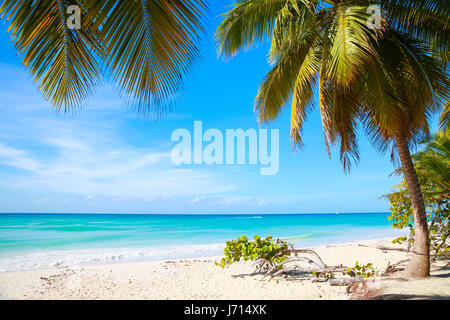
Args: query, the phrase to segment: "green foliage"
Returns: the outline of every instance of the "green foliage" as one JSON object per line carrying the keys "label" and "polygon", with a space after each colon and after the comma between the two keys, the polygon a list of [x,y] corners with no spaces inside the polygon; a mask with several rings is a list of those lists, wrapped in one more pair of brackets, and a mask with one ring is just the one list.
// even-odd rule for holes
{"label": "green foliage", "polygon": [[408,240],[408,237],[404,236],[400,237],[399,237],[393,240],[392,241],[393,244],[402,244],[403,242]]}
{"label": "green foliage", "polygon": [[402,229],[407,227],[413,230],[413,212],[411,202],[408,191],[405,179],[403,179],[401,185],[395,187],[399,190],[389,195],[389,200],[391,204],[391,216],[388,217],[388,220],[392,221],[392,227],[395,229]]}
{"label": "green foliage", "polygon": [[[450,223],[449,221],[450,213],[448,201],[444,202],[440,200],[431,192],[426,192],[430,185],[423,184],[422,188],[425,189],[424,194],[424,200],[426,208],[429,232],[430,244],[430,252],[436,256],[441,256],[449,254],[450,248],[447,240],[450,236]],[[393,193],[388,196],[391,204],[391,214],[388,218],[392,223],[393,228],[398,229],[408,228],[410,232],[408,237],[404,236],[396,238],[391,242],[400,244],[406,242],[410,245],[414,242],[414,236],[415,232],[413,223],[414,219],[412,208],[405,181],[404,181],[397,187],[398,191]]]}
{"label": "green foliage", "polygon": [[[356,261],[355,266],[350,268],[350,267],[346,270],[342,272],[342,274],[347,276],[354,277],[370,278],[376,275],[378,271],[374,268],[372,263],[369,263],[365,265],[360,265],[358,261]],[[336,277],[335,272],[329,271],[321,272],[313,271],[312,274],[318,278],[330,279],[334,279]]]}
{"label": "green foliage", "polygon": [[290,256],[290,252],[285,252],[294,246],[279,239],[274,240],[270,235],[263,239],[257,235],[254,237],[254,241],[250,241],[244,234],[236,240],[227,241],[224,251],[225,257],[221,259],[221,262],[215,264],[223,268],[227,267],[233,263],[238,262],[242,260],[246,261],[251,260],[251,261],[260,260],[268,267],[278,264],[286,260]]}
{"label": "green foliage", "polygon": [[346,272],[344,274],[348,275],[352,277],[357,277],[368,278],[373,277],[376,273],[376,269],[374,268],[372,263],[369,263],[365,265],[360,265],[356,260],[355,266],[351,268],[348,268]]}

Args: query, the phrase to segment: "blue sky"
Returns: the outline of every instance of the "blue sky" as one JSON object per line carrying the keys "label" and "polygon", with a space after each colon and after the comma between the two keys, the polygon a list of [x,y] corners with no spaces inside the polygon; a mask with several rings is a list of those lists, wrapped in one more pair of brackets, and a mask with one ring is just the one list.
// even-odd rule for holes
{"label": "blue sky", "polygon": [[207,34],[202,46],[202,60],[194,69],[173,112],[160,121],[144,119],[131,109],[124,106],[117,88],[107,81],[102,85],[81,109],[68,114],[58,113],[42,97],[31,77],[22,67],[2,23],[0,32],[0,212],[156,213],[292,213],[371,212],[388,211],[389,202],[377,199],[399,181],[399,177],[388,177],[394,169],[388,155],[380,156],[370,145],[364,135],[360,135],[360,164],[354,167],[349,175],[344,173],[338,154],[334,150],[330,161],[325,151],[319,114],[317,108],[310,116],[304,130],[305,149],[296,151],[292,150],[289,138],[289,110],[266,128],[280,130],[280,165],[278,175],[262,176],[259,172],[260,166],[190,165],[174,166],[169,153],[176,143],[170,140],[171,132],[179,127],[193,131],[193,120],[202,120],[204,129],[215,128],[222,130],[258,128],[253,103],[259,83],[269,68],[267,61],[267,45],[247,51],[228,61],[217,58],[213,38],[214,27],[220,22],[219,14],[225,11],[220,1],[212,10]]}

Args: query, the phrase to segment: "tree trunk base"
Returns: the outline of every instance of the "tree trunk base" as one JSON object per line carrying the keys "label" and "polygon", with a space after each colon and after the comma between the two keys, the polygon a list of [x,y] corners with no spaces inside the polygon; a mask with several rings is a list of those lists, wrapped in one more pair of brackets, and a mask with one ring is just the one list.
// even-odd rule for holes
{"label": "tree trunk base", "polygon": [[425,278],[430,276],[430,264],[429,257],[426,255],[422,255],[415,253],[413,253],[413,255],[411,259],[407,265],[403,275],[404,275],[405,278]]}

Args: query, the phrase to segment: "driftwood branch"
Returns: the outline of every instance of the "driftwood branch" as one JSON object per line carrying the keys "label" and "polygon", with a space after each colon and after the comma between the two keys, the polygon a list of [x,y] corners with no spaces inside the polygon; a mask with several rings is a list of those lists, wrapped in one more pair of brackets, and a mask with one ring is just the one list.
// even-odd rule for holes
{"label": "driftwood branch", "polygon": [[278,253],[275,257],[281,256],[282,255],[286,253],[295,254],[293,255],[304,254],[309,254],[317,258],[318,262],[324,267],[326,267],[326,265],[321,258],[315,251],[307,249],[289,249],[289,250],[282,252]]}
{"label": "driftwood branch", "polygon": [[410,252],[406,249],[402,248],[396,248],[381,246],[376,246],[376,247],[360,244],[357,245],[363,247],[373,248],[385,251],[395,251],[406,252]]}
{"label": "driftwood branch", "polygon": [[409,261],[409,259],[404,259],[406,260],[402,260],[396,263],[391,265],[389,261],[388,264],[383,274],[381,275],[388,275],[393,273],[397,271],[404,270],[396,267],[400,266],[399,265]]}
{"label": "driftwood branch", "polygon": [[[315,280],[312,281],[328,281],[331,286],[350,286],[360,282],[365,283],[367,279],[360,276],[354,277],[333,278],[335,273],[341,273],[345,276],[348,270],[348,266],[328,266],[323,260],[314,250],[306,249],[296,249],[290,248],[290,249],[280,252],[270,261],[260,258],[256,260],[256,270],[250,275],[262,274],[264,279],[269,276],[269,281],[278,276],[285,274],[293,274],[294,272],[313,273],[316,277],[311,275],[306,278]],[[402,260],[394,264],[389,263],[385,270],[381,275],[384,276],[391,274],[402,269],[398,266],[410,260]],[[385,250],[407,251],[402,249],[392,248],[388,248],[380,246],[376,249]],[[279,263],[273,262],[276,258],[286,256],[286,254],[290,254],[286,259]],[[359,244],[368,248],[369,246]],[[324,276],[322,279],[318,277]]]}
{"label": "driftwood branch", "polygon": [[353,277],[351,278],[345,278],[331,279],[328,281],[331,286],[346,286],[351,285],[357,282],[362,282],[367,280],[360,277]]}
{"label": "driftwood branch", "polygon": [[[253,275],[265,271],[263,278],[270,277],[269,281],[275,277],[279,276],[286,273],[301,272],[310,273],[314,272],[316,275],[320,275],[335,272],[345,272],[348,268],[344,266],[328,266],[318,254],[314,250],[306,249],[297,249],[291,248],[277,254],[274,259],[290,254],[290,256],[285,260],[279,263],[271,263],[266,260],[261,259],[257,259],[256,262],[257,267]],[[305,265],[300,265],[299,263],[307,264]]]}

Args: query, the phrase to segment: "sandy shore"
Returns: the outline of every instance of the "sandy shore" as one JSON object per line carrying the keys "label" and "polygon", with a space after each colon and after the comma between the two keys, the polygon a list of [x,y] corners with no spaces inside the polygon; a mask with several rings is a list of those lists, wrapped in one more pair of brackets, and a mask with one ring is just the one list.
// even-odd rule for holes
{"label": "sandy shore", "polygon": [[[0,273],[0,299],[7,299],[337,299],[388,298],[450,299],[450,270],[448,261],[441,261],[433,265],[432,277],[424,280],[405,281],[401,279],[401,272],[395,275],[393,279],[385,279],[369,282],[363,289],[356,287],[349,291],[344,286],[331,286],[326,282],[313,282],[304,278],[275,278],[271,281],[263,280],[261,275],[249,276],[254,269],[252,262],[238,263],[225,270],[215,266],[214,261],[218,261],[219,257],[209,258],[169,261],[125,263],[77,267],[67,267],[61,269]],[[321,246],[314,248],[328,265],[354,265],[356,260],[363,264],[371,262],[379,271],[384,271],[389,262],[392,264],[409,257],[407,253],[393,250],[379,250],[376,246],[386,246],[400,249],[401,245],[393,245],[388,238],[351,243]]]}

